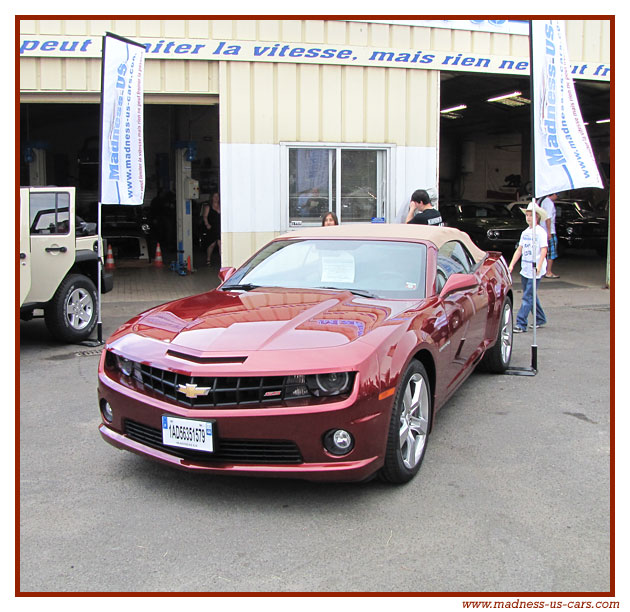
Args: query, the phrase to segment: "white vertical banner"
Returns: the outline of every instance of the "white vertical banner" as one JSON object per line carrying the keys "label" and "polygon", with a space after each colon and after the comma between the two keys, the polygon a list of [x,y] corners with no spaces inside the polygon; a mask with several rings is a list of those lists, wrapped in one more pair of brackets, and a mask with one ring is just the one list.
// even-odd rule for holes
{"label": "white vertical banner", "polygon": [[100,203],[105,204],[142,204],[144,199],[145,179],[143,126],[143,83],[145,47],[132,41],[107,33],[103,38],[102,61],[101,126]]}
{"label": "white vertical banner", "polygon": [[571,73],[563,23],[558,20],[532,20],[531,39],[533,124],[534,138],[534,172],[535,198],[552,193],[584,187],[602,187],[602,183],[580,110]]}

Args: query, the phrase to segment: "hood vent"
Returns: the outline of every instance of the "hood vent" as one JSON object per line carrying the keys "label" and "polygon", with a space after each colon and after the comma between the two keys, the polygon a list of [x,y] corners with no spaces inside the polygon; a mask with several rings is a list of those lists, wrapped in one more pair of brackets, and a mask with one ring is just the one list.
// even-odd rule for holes
{"label": "hood vent", "polygon": [[227,364],[244,363],[248,356],[220,357],[204,357],[196,356],[172,350],[168,350],[167,355],[198,364]]}

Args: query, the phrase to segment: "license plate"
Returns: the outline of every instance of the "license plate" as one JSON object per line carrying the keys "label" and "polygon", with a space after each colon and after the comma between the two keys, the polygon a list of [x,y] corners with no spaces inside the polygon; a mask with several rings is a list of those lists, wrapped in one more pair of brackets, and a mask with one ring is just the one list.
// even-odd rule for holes
{"label": "license plate", "polygon": [[213,452],[214,448],[213,443],[213,422],[179,418],[165,415],[162,418],[162,438],[165,445],[208,452]]}

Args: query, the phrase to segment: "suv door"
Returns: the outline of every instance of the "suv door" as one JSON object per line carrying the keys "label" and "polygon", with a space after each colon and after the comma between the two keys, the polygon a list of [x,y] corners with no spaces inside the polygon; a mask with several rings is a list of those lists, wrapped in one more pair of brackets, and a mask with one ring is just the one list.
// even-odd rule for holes
{"label": "suv door", "polygon": [[50,300],[75,261],[75,241],[74,188],[31,188],[29,195],[30,269],[31,288],[28,297],[28,302],[46,302]]}
{"label": "suv door", "polygon": [[29,189],[20,189],[20,285],[20,306],[25,302],[31,286],[31,268],[30,245],[29,218]]}

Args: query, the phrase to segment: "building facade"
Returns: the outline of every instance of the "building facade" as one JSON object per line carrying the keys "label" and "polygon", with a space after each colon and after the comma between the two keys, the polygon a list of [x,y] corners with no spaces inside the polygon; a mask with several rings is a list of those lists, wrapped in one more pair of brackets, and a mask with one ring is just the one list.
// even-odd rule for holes
{"label": "building facade", "polygon": [[[144,88],[145,93],[146,205],[162,190],[176,188],[174,153],[181,146],[194,146],[193,177],[199,180],[202,199],[218,188],[222,202],[222,257],[224,265],[238,265],[272,237],[293,227],[319,223],[324,211],[335,210],[342,223],[397,221],[415,188],[424,188],[441,197],[447,181],[456,182],[466,162],[465,142],[476,142],[474,169],[467,173],[480,198],[490,192],[491,172],[527,174],[527,147],[522,132],[441,133],[444,110],[442,95],[450,76],[463,75],[510,80],[528,77],[529,40],[527,22],[390,22],[307,19],[272,19],[92,20],[86,19],[20,20],[20,90],[22,138],[42,145],[48,153],[48,182],[79,181],[83,168],[75,168],[76,149],[85,151],[85,142],[96,134],[93,117],[82,123],[75,105],[97,108],[100,100],[102,36],[108,31],[146,45]],[[568,20],[566,28],[574,79],[606,88],[610,81],[610,20]],[[45,120],[43,105],[53,105],[63,115],[56,120]],[[605,141],[597,155],[606,162]]]}

